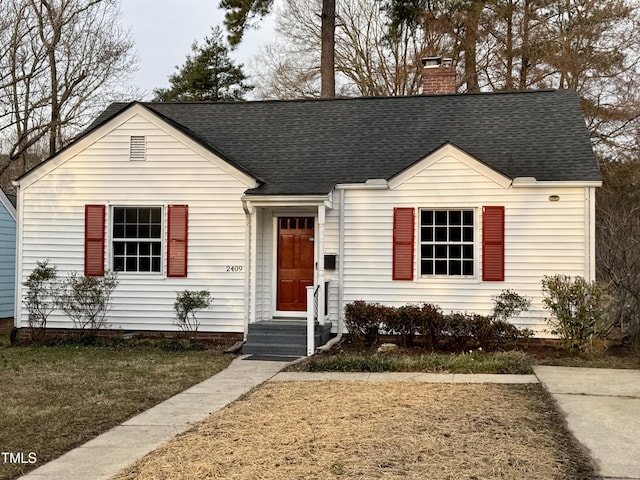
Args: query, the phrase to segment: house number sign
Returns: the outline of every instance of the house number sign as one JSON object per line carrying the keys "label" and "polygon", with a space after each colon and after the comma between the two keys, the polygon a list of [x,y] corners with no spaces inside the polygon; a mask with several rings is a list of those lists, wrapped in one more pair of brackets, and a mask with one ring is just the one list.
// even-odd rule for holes
{"label": "house number sign", "polygon": [[243,270],[243,266],[241,265],[228,265],[224,268],[226,268],[226,272],[242,272]]}

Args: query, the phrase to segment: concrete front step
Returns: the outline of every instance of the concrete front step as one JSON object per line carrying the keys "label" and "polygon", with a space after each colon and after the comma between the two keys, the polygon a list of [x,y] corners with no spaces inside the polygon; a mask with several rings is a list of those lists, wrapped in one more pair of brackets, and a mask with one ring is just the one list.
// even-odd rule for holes
{"label": "concrete front step", "polygon": [[[274,321],[266,321],[249,324],[247,341],[242,348],[242,354],[248,354],[287,355],[306,355],[306,329],[307,327],[305,321],[290,321],[276,320]],[[314,343],[316,347],[326,343],[330,337],[331,324],[323,325],[323,326],[316,324],[315,328]]]}

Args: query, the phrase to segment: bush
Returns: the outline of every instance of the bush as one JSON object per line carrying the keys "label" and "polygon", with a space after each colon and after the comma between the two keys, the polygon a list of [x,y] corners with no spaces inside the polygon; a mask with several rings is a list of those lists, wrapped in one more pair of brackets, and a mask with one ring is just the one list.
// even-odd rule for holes
{"label": "bush", "polygon": [[195,312],[210,307],[213,300],[210,295],[210,292],[205,290],[196,291],[185,290],[177,293],[174,309],[176,313],[176,317],[174,323],[180,327],[185,332],[197,332],[200,324],[197,320]]}
{"label": "bush", "polygon": [[542,281],[542,285],[544,297],[543,302],[546,308],[554,315],[546,320],[552,328],[552,333],[560,336],[562,346],[571,350],[590,350],[593,340],[606,338],[612,328],[605,320],[605,313],[609,302],[609,298],[604,288],[595,282],[588,282],[578,275],[574,280],[570,276],[558,274],[553,276],[545,276]]}
{"label": "bush", "polygon": [[491,322],[489,318],[481,315],[464,312],[453,312],[443,317],[442,326],[442,334],[440,338],[440,346],[444,349],[454,351],[463,351],[473,348],[486,348],[487,339],[490,334],[490,326]]}
{"label": "bush", "polygon": [[531,300],[527,297],[519,295],[517,292],[507,289],[502,291],[499,295],[491,297],[494,303],[491,315],[493,319],[507,322],[510,318],[517,317],[522,312],[528,310],[531,304]]}
{"label": "bush", "polygon": [[419,335],[425,346],[432,349],[436,347],[438,342],[442,327],[442,314],[439,307],[429,304],[415,305],[417,304],[407,304],[396,309],[389,307],[387,317],[391,327],[387,333],[398,336],[402,345],[411,346],[415,344],[416,335]]}
{"label": "bush", "polygon": [[26,295],[23,302],[28,311],[28,323],[31,330],[32,339],[36,339],[42,335],[46,327],[46,323],[49,316],[56,307],[56,303],[58,295],[57,267],[48,265],[48,260],[42,261],[38,261],[36,266],[23,284],[26,288]]}
{"label": "bush", "polygon": [[428,348],[433,349],[437,348],[440,339],[442,334],[443,324],[444,317],[439,307],[432,304],[423,304],[420,310],[417,325],[418,334],[422,336],[423,341]]}
{"label": "bush", "polygon": [[407,346],[413,346],[418,327],[417,326],[419,319],[420,307],[417,305],[407,305],[397,308],[388,307],[388,309],[385,321],[387,334],[398,336],[402,345]]}
{"label": "bush", "polygon": [[115,272],[106,271],[102,277],[92,276],[80,276],[74,271],[69,274],[60,287],[57,306],[66,313],[73,322],[75,327],[80,330],[83,336],[87,331],[93,332],[107,327],[105,316],[110,307],[111,295],[119,283]]}
{"label": "bush", "polygon": [[[377,343],[378,337],[381,330],[387,325],[390,308],[376,303],[370,303],[361,300],[345,305],[345,324],[350,332],[354,335],[357,340],[363,341],[368,345],[373,345]],[[392,319],[391,324],[395,322]]]}
{"label": "bush", "polygon": [[506,321],[476,314],[455,312],[444,316],[439,307],[429,304],[418,305],[410,304],[397,308],[361,301],[357,301],[345,306],[345,324],[355,338],[369,346],[377,343],[380,332],[399,337],[400,343],[406,346],[414,346],[418,335],[424,346],[432,350],[465,351],[471,348],[481,348],[488,351],[503,350],[515,347],[519,341],[529,338],[533,333],[528,330],[521,330]]}

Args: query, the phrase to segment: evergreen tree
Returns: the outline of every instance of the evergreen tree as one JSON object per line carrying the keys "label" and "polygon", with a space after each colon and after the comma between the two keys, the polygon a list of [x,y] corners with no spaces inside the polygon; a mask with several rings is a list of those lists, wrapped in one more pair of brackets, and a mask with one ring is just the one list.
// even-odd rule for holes
{"label": "evergreen tree", "polygon": [[185,63],[180,67],[175,67],[178,71],[169,77],[171,86],[167,88],[158,88],[154,90],[154,101],[174,101],[178,102],[199,101],[234,101],[243,100],[243,96],[254,87],[245,83],[247,78],[242,70],[242,65],[235,65],[229,57],[229,50],[224,41],[220,27],[214,27],[210,36],[205,37],[204,44],[199,46],[197,42],[192,43],[192,54],[187,56]]}

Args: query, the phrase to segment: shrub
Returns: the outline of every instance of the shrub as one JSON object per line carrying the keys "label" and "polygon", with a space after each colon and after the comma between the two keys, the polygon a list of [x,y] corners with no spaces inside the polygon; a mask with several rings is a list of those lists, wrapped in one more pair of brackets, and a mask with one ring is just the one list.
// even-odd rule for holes
{"label": "shrub", "polygon": [[442,333],[439,340],[440,348],[453,351],[464,351],[470,348],[477,348],[483,346],[476,340],[479,336],[483,338],[486,336],[482,330],[487,328],[486,324],[490,323],[488,319],[480,315],[472,314],[465,312],[453,312],[443,316],[442,325]]}
{"label": "shrub", "polygon": [[197,291],[185,290],[177,293],[174,309],[176,313],[176,317],[174,323],[180,327],[185,332],[197,332],[200,324],[197,320],[196,316],[196,312],[210,307],[213,300],[210,295],[210,292],[205,290]]}
{"label": "shrub", "polygon": [[419,318],[420,307],[417,305],[406,305],[398,308],[388,307],[385,317],[386,333],[398,336],[402,345],[409,346],[413,346],[417,329],[417,325]]}
{"label": "shrub", "polygon": [[69,316],[74,324],[75,328],[80,329],[83,335],[87,330],[93,332],[106,327],[107,323],[105,319],[106,314],[110,307],[111,295],[119,283],[115,272],[106,271],[102,277],[92,276],[80,276],[73,270],[62,283],[58,297],[57,306]]}
{"label": "shrub", "polygon": [[505,350],[515,348],[520,341],[530,338],[533,332],[526,329],[520,329],[505,320],[497,320],[486,316],[469,313],[453,312],[443,317],[443,333],[440,344],[442,348],[455,351],[462,351],[472,348],[480,348],[487,351]]}
{"label": "shrub", "polygon": [[416,304],[408,304],[397,308],[381,306],[381,316],[385,333],[399,337],[400,343],[406,346],[415,346],[416,335],[420,335],[425,346],[432,349],[437,345],[437,341],[440,335],[442,326],[442,314],[439,307],[429,304],[418,305]]}
{"label": "shrub", "polygon": [[345,324],[350,332],[354,335],[356,339],[363,341],[368,345],[373,345],[377,343],[378,337],[381,329],[386,325],[390,307],[375,303],[369,303],[359,300],[352,303],[345,305]]}
{"label": "shrub", "polygon": [[507,289],[502,291],[499,295],[491,297],[494,303],[491,315],[492,318],[498,320],[507,321],[511,318],[516,317],[522,312],[528,310],[531,304],[531,300],[527,297],[519,295],[517,292]]}
{"label": "shrub", "polygon": [[23,284],[26,288],[26,295],[23,302],[28,311],[28,323],[34,339],[42,334],[46,327],[46,323],[49,316],[56,307],[56,301],[58,296],[57,267],[48,265],[48,259],[42,262],[38,261],[36,266]]}
{"label": "shrub", "polygon": [[423,304],[418,312],[417,331],[419,335],[421,335],[426,347],[433,349],[437,347],[439,339],[442,335],[443,321],[443,315],[439,307],[432,304]]}
{"label": "shrub", "polygon": [[562,346],[568,349],[586,350],[590,349],[594,339],[605,339],[611,329],[604,318],[609,298],[604,288],[595,282],[588,282],[578,275],[574,280],[570,276],[558,274],[553,276],[545,276],[542,281],[545,307],[554,315],[546,320],[552,328],[552,333],[560,336]]}
{"label": "shrub", "polygon": [[530,337],[532,333],[528,330],[521,330],[508,322],[476,314],[456,312],[444,315],[438,307],[431,304],[416,305],[410,304],[397,308],[361,301],[357,301],[345,306],[345,324],[356,339],[370,346],[377,343],[380,332],[398,336],[401,344],[407,346],[413,346],[416,342],[416,335],[419,335],[425,347],[433,350],[438,349],[454,351],[464,351],[470,348],[482,348],[488,351],[514,348],[520,340]]}

